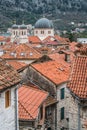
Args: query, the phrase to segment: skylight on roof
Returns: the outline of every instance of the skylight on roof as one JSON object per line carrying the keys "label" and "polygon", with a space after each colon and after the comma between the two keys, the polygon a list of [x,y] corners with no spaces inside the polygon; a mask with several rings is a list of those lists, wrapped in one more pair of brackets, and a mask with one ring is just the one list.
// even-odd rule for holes
{"label": "skylight on roof", "polygon": [[16,54],[13,52],[11,52],[10,55],[13,56]]}
{"label": "skylight on roof", "polygon": [[22,56],[25,56],[25,53],[23,52],[22,51],[20,55]]}
{"label": "skylight on roof", "polygon": [[64,69],[62,68],[58,68],[59,70],[64,71]]}
{"label": "skylight on roof", "polygon": [[34,55],[32,54],[34,53],[30,52],[30,56]]}

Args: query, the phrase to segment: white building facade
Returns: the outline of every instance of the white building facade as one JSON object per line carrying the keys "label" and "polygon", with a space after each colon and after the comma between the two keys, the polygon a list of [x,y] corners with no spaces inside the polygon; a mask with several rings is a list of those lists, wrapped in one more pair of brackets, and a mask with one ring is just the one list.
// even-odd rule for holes
{"label": "white building facade", "polygon": [[12,26],[11,37],[11,42],[22,43],[28,43],[28,31],[27,26],[23,24],[21,25],[16,25],[16,24]]}
{"label": "white building facade", "polygon": [[13,88],[9,89],[8,89],[0,94],[0,130],[19,130],[18,123],[18,119],[17,106],[18,108],[17,101],[17,89]]}

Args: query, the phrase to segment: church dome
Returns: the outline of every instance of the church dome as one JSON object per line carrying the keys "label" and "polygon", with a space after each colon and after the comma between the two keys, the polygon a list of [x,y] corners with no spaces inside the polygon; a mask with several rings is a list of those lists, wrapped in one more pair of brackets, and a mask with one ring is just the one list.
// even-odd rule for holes
{"label": "church dome", "polygon": [[38,20],[35,24],[35,28],[53,28],[53,23],[49,20],[46,18],[42,18]]}
{"label": "church dome", "polygon": [[25,24],[21,24],[23,25],[20,25],[20,29],[27,29],[27,26]]}
{"label": "church dome", "polygon": [[14,24],[12,27],[12,29],[18,29],[18,25]]}

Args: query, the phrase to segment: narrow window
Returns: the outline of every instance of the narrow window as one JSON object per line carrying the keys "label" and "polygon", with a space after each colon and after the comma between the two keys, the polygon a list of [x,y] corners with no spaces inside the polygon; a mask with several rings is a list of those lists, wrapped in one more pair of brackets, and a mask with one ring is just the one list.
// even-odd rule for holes
{"label": "narrow window", "polygon": [[38,31],[36,31],[36,34],[38,34]]}
{"label": "narrow window", "polygon": [[51,31],[48,31],[48,34],[51,34]]}
{"label": "narrow window", "polygon": [[40,119],[44,118],[43,117],[43,106],[41,106],[40,111]]}
{"label": "narrow window", "polygon": [[9,107],[10,105],[10,91],[9,90],[5,92],[5,108]]}
{"label": "narrow window", "polygon": [[44,34],[44,31],[41,31],[41,34]]}
{"label": "narrow window", "polygon": [[18,32],[16,30],[16,35],[18,35]]}
{"label": "narrow window", "polygon": [[15,35],[15,31],[13,31],[14,36]]}
{"label": "narrow window", "polygon": [[66,90],[63,88],[61,89],[60,90],[60,98],[63,99],[64,99],[65,93],[64,91]]}
{"label": "narrow window", "polygon": [[64,107],[62,107],[60,113],[60,119],[63,120],[64,118]]}
{"label": "narrow window", "polygon": [[26,31],[24,31],[24,35],[26,35]]}
{"label": "narrow window", "polygon": [[23,32],[22,30],[22,34],[23,36]]}

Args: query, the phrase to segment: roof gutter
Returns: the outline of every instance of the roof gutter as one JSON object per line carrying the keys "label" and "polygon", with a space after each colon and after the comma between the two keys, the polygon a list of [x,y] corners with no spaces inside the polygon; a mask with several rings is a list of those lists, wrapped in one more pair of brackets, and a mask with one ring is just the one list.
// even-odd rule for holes
{"label": "roof gutter", "polygon": [[15,130],[19,130],[18,115],[18,93],[17,89],[19,88],[15,88]]}

